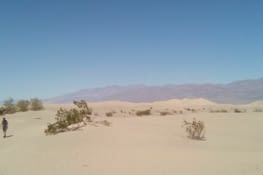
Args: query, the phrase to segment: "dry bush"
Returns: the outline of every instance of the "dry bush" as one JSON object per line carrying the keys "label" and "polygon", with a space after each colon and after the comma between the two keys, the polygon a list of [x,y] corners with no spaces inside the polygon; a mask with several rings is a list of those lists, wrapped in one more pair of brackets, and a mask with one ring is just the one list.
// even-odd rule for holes
{"label": "dry bush", "polygon": [[87,101],[81,100],[79,101],[73,101],[73,105],[74,104],[78,107],[81,114],[84,115],[91,115],[92,113],[92,108],[89,108],[86,102]]}
{"label": "dry bush", "polygon": [[41,100],[34,98],[29,101],[30,100],[20,100],[15,103],[15,102],[12,98],[8,98],[10,99],[4,101],[3,105],[2,109],[1,107],[0,115],[7,114],[12,114],[18,112],[24,112],[29,110],[29,105],[30,107],[30,109],[34,111],[41,110],[44,108]]}
{"label": "dry bush", "polygon": [[5,107],[0,107],[0,115],[5,115],[6,111]]}
{"label": "dry bush", "polygon": [[5,100],[3,104],[3,105],[5,109],[5,113],[8,114],[12,114],[17,112],[16,105],[14,103],[14,99],[10,98],[6,100]]}
{"label": "dry bush", "polygon": [[92,112],[91,108],[89,108],[85,101],[81,100],[82,101],[74,101],[74,104],[79,108],[77,109],[73,108],[69,110],[61,108],[57,111],[56,118],[56,122],[48,125],[47,129],[45,131],[46,134],[56,134],[60,132],[70,131],[71,130],[75,130],[79,128],[80,127],[85,126],[86,122],[91,122],[91,120],[90,116],[92,113]]}
{"label": "dry bush", "polygon": [[245,113],[246,111],[246,109],[241,109],[235,108],[234,111],[236,113]]}
{"label": "dry bush", "polygon": [[193,112],[193,113],[198,111],[195,110],[197,109],[189,108],[185,108],[186,111]]}
{"label": "dry bush", "polygon": [[19,111],[23,112],[28,111],[30,103],[28,100],[19,100],[16,104],[16,106],[18,110]]}
{"label": "dry bush", "polygon": [[174,110],[173,109],[173,113],[178,114],[183,114],[183,111],[181,110],[178,111]]}
{"label": "dry bush", "polygon": [[31,108],[31,110],[36,111],[43,110],[44,109],[43,104],[41,100],[37,98],[34,98],[30,100]]}
{"label": "dry bush", "polygon": [[112,117],[114,113],[112,112],[107,112],[104,114],[108,117]]}
{"label": "dry bush", "polygon": [[141,110],[136,112],[137,117],[138,116],[151,115],[151,110],[149,109],[145,110]]}
{"label": "dry bush", "polygon": [[263,109],[259,108],[256,108],[252,111],[255,112],[263,112]]}
{"label": "dry bush", "polygon": [[225,109],[212,109],[211,108],[210,113],[227,113],[229,111]]}
{"label": "dry bush", "polygon": [[171,115],[171,113],[167,111],[161,111],[160,114],[162,116]]}
{"label": "dry bush", "polygon": [[200,121],[196,122],[195,119],[191,122],[189,122],[185,120],[183,121],[183,125],[185,128],[185,132],[187,133],[188,137],[189,138],[199,140],[203,140],[205,137],[205,125],[203,121]]}

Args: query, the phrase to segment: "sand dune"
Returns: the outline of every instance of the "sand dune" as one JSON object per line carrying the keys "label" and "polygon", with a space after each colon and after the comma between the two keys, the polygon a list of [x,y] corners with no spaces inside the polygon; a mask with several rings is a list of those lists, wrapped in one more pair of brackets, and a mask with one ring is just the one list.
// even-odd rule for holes
{"label": "sand dune", "polygon": [[[261,103],[239,106],[214,104],[202,99],[192,100],[185,99],[181,101],[173,100],[162,102],[135,104],[137,103],[115,102],[92,103],[88,104],[93,108],[93,117],[95,121],[107,120],[111,122],[111,126],[107,127],[103,125],[88,125],[80,130],[51,136],[45,136],[44,131],[48,122],[53,122],[56,111],[60,106],[69,108],[74,105],[46,104],[44,111],[18,113],[5,116],[10,124],[7,139],[0,139],[0,175],[7,175],[59,175],[70,175],[74,174],[83,175],[143,175],[147,174],[156,175],[172,175],[176,174],[185,175],[234,175],[263,175],[263,112],[253,112],[255,108],[263,108]],[[206,140],[200,141],[188,139],[181,125],[183,119],[190,120],[194,117],[203,120],[206,125]],[[140,117],[134,115],[136,111],[150,108],[153,110],[152,115]],[[211,112],[211,109],[225,109],[229,109],[227,113]],[[246,112],[236,113],[230,110],[236,108],[246,109]],[[115,111],[113,117],[106,117],[104,112]],[[172,113],[162,117],[159,112],[166,110]],[[183,114],[172,112],[182,110]],[[195,109],[193,112],[187,109]]]}

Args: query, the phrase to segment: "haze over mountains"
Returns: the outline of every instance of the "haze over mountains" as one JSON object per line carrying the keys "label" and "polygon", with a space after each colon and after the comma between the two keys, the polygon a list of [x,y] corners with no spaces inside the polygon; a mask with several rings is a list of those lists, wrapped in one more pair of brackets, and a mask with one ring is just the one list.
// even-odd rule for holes
{"label": "haze over mountains", "polygon": [[196,98],[203,98],[215,102],[220,103],[241,104],[245,104],[260,100],[263,100],[263,78],[253,80],[247,80],[237,81],[227,84],[187,84],[175,85],[153,86],[140,85],[120,86],[114,86],[99,88],[90,89],[86,89],[53,98],[47,100],[48,102],[61,103],[68,103],[74,100],[82,99],[93,102],[102,101],[116,100],[132,102],[147,102],[162,101],[171,99]]}

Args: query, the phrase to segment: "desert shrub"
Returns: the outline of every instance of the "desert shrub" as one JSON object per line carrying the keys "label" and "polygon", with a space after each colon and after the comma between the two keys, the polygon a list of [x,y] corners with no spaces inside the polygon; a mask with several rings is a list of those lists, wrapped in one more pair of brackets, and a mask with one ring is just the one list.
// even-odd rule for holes
{"label": "desert shrub", "polygon": [[77,109],[74,109],[66,110],[62,108],[60,108],[57,112],[56,117],[57,115],[56,120],[59,121],[63,121],[63,123],[67,124],[65,125],[70,125],[76,123],[83,121],[82,120],[80,113]]}
{"label": "desert shrub", "polygon": [[191,111],[191,108],[185,108],[186,111]]}
{"label": "desert shrub", "polygon": [[187,122],[185,119],[183,125],[185,128],[185,132],[187,133],[188,137],[189,138],[194,139],[201,140],[205,138],[205,125],[203,121],[200,121],[196,122],[194,118],[193,122]]}
{"label": "desert shrub", "polygon": [[263,112],[263,109],[257,108],[252,111],[254,112]]}
{"label": "desert shrub", "polygon": [[104,114],[108,117],[112,117],[113,116],[113,112],[107,112]]}
{"label": "desert shrub", "polygon": [[109,127],[111,124],[109,121],[105,120],[101,122],[103,123],[102,124]]}
{"label": "desert shrub", "polygon": [[185,113],[181,110],[177,113],[181,114]]}
{"label": "desert shrub", "polygon": [[31,110],[36,111],[38,111],[44,109],[42,101],[37,98],[34,98],[30,100]]}
{"label": "desert shrub", "polygon": [[28,100],[19,100],[16,104],[17,110],[23,112],[28,111],[28,110],[30,103]]}
{"label": "desert shrub", "polygon": [[196,109],[190,108],[185,108],[186,111],[192,112],[196,112]]}
{"label": "desert shrub", "polygon": [[14,103],[14,100],[12,98],[8,98],[10,99],[4,101],[3,105],[5,109],[5,113],[10,114],[12,114],[16,112],[17,111],[16,106]]}
{"label": "desert shrub", "polygon": [[0,115],[4,115],[6,113],[6,109],[4,107],[0,107]]}
{"label": "desert shrub", "polygon": [[136,115],[139,116],[147,115],[151,115],[151,110],[149,109],[145,110],[141,110],[136,112]]}
{"label": "desert shrub", "polygon": [[160,114],[162,116],[171,115],[171,113],[167,111],[161,111]]}
{"label": "desert shrub", "polygon": [[[55,118],[56,120],[56,122],[52,124],[48,124],[47,128],[45,131],[46,134],[54,134],[67,131],[74,130],[85,125],[87,120],[89,123],[91,120],[90,116],[88,116],[92,114],[92,109],[88,107],[87,103],[83,100],[79,101],[75,101],[73,102],[78,108],[79,109],[73,108],[69,110],[61,108],[58,110]],[[78,125],[73,127],[69,127],[75,124],[79,124],[82,123],[82,125]]]}
{"label": "desert shrub", "polygon": [[84,115],[91,115],[92,113],[92,108],[89,108],[86,102],[87,101],[81,100],[79,101],[73,101],[73,105],[74,104],[78,107],[81,114]]}
{"label": "desert shrub", "polygon": [[183,114],[183,111],[181,110],[178,111],[174,110],[172,111],[176,114]]}
{"label": "desert shrub", "polygon": [[235,108],[234,111],[236,113],[245,113],[246,111],[244,108],[243,110],[241,109]]}
{"label": "desert shrub", "polygon": [[211,108],[210,113],[227,113],[229,111],[225,109],[212,109]]}

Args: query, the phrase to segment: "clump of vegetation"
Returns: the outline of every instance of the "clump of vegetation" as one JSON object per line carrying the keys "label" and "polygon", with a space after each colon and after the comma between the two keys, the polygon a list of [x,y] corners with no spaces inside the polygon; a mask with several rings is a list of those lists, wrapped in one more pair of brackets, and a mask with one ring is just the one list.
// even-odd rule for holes
{"label": "clump of vegetation", "polygon": [[9,98],[9,99],[4,101],[3,105],[5,109],[6,110],[4,110],[6,114],[12,114],[16,112],[17,111],[16,106],[14,102],[14,99],[13,98]]}
{"label": "clump of vegetation", "polygon": [[14,99],[12,98],[8,98],[10,99],[5,100],[2,107],[0,107],[0,115],[9,114],[13,114],[17,112],[24,112],[29,110],[30,109],[34,111],[42,110],[44,108],[42,102],[42,101],[37,98],[34,98],[29,101],[30,100],[20,100],[15,103]]}
{"label": "clump of vegetation", "polygon": [[112,117],[114,113],[112,112],[107,112],[104,114],[108,117]]}
{"label": "clump of vegetation", "polygon": [[79,101],[75,101],[73,102],[78,108],[79,109],[73,108],[69,110],[61,108],[57,111],[56,118],[56,122],[51,124],[48,124],[47,128],[45,131],[46,134],[56,134],[62,132],[73,130],[75,130],[81,127],[86,125],[86,122],[90,122],[92,121],[90,116],[92,113],[92,109],[88,107],[87,103],[83,100]]}
{"label": "clump of vegetation", "polygon": [[171,113],[167,111],[161,111],[160,114],[162,116],[171,115]]}
{"label": "clump of vegetation", "polygon": [[0,107],[0,115],[4,115],[6,113],[6,109],[4,107]]}
{"label": "clump of vegetation", "polygon": [[193,112],[193,113],[196,112],[196,109],[190,108],[185,108],[186,111]]}
{"label": "clump of vegetation", "polygon": [[241,109],[235,108],[234,111],[236,113],[245,113],[247,111],[245,109]]}
{"label": "clump of vegetation", "polygon": [[229,111],[225,109],[212,109],[211,108],[210,113],[227,113]]}
{"label": "clump of vegetation", "polygon": [[146,109],[148,110],[141,110],[136,112],[137,117],[138,116],[151,115],[151,109]]}
{"label": "clump of vegetation", "polygon": [[30,100],[31,106],[31,110],[36,111],[38,111],[44,109],[42,101],[37,98],[34,98]]}
{"label": "clump of vegetation", "polygon": [[255,112],[263,112],[263,109],[257,108],[256,108],[252,111]]}
{"label": "clump of vegetation", "polygon": [[188,138],[199,140],[203,140],[205,137],[205,125],[203,121],[198,121],[197,123],[195,119],[194,118],[192,122],[189,122],[185,120],[182,122],[184,122],[183,125],[185,128],[185,130],[188,136]]}
{"label": "clump of vegetation", "polygon": [[176,114],[183,114],[183,111],[181,110],[178,111],[174,110],[172,111]]}
{"label": "clump of vegetation", "polygon": [[17,110],[23,112],[28,111],[30,103],[28,100],[19,100],[16,104]]}

